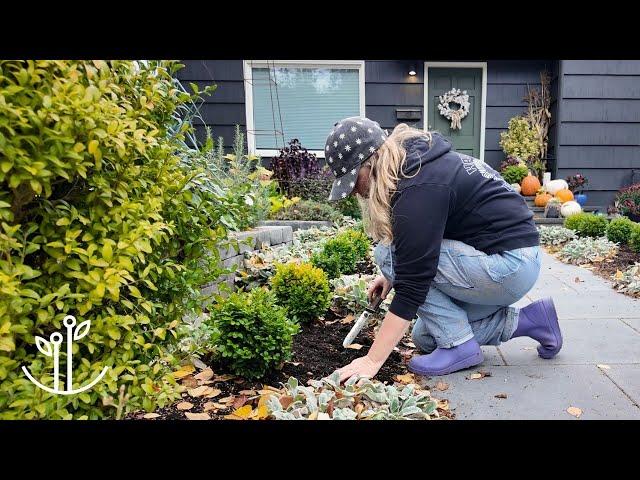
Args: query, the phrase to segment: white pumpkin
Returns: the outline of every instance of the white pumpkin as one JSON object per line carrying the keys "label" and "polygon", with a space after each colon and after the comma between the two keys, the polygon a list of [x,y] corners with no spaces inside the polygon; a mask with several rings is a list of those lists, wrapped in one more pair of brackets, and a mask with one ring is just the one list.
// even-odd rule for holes
{"label": "white pumpkin", "polygon": [[562,204],[560,212],[563,217],[568,217],[572,215],[577,214],[582,212],[582,208],[578,202],[574,201],[568,201]]}
{"label": "white pumpkin", "polygon": [[521,188],[520,184],[516,183],[512,183],[511,186],[517,193],[519,193],[521,192]]}
{"label": "white pumpkin", "polygon": [[546,191],[552,195],[554,195],[559,191],[563,189],[568,189],[568,185],[566,181],[561,179],[557,179],[557,180],[548,181],[545,187]]}

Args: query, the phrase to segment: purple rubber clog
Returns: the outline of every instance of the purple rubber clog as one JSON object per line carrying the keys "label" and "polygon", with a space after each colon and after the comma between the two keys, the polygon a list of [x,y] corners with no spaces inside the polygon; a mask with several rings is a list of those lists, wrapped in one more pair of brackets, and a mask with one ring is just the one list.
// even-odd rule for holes
{"label": "purple rubber clog", "polygon": [[411,359],[408,365],[409,371],[418,374],[426,376],[435,376],[448,374],[480,364],[483,360],[483,354],[479,344],[475,339],[471,339],[466,342],[455,347],[449,348],[438,348],[429,354],[416,356]]}
{"label": "purple rubber clog", "polygon": [[547,359],[553,358],[562,348],[563,340],[558,320],[557,313],[553,301],[549,296],[548,297],[538,300],[523,308],[519,312],[518,325],[512,337],[516,337],[527,336],[539,342],[540,344],[537,349],[540,357]]}

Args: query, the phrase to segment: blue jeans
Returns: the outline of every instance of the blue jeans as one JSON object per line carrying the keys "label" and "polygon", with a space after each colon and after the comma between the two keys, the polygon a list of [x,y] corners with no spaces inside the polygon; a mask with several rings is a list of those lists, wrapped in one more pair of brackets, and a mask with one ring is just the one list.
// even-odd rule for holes
{"label": "blue jeans", "polygon": [[[437,273],[432,282],[426,299],[417,312],[418,317],[412,331],[413,341],[420,350],[428,354],[438,347],[449,348],[459,345],[473,338],[481,345],[497,345],[510,339],[517,327],[519,309],[509,306],[522,298],[534,285],[539,275],[541,266],[541,254],[539,246],[516,249],[497,254],[488,255],[460,241],[444,239],[441,248]],[[394,276],[392,254],[393,244],[389,246],[379,243],[374,250],[375,261],[385,277],[393,283]]]}

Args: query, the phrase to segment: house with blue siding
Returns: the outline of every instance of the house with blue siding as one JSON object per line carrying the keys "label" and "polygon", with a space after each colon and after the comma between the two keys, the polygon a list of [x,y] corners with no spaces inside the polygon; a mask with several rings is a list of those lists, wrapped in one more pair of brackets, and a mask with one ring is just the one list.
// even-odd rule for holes
{"label": "house with blue siding", "polygon": [[[201,107],[203,122],[211,128],[214,138],[223,137],[226,148],[232,146],[235,124],[246,132],[249,150],[261,155],[266,163],[292,138],[298,138],[304,146],[322,158],[325,137],[335,121],[346,116],[364,115],[379,122],[382,127],[390,131],[400,122],[423,129],[436,130],[446,135],[457,150],[481,159],[497,170],[505,156],[499,144],[500,133],[506,130],[510,119],[526,112],[527,105],[524,98],[529,88],[541,88],[541,71],[550,73],[551,116],[547,168],[553,178],[564,178],[579,172],[589,179],[587,205],[605,207],[612,204],[616,193],[622,187],[640,181],[640,60],[474,60],[449,62],[422,60],[186,60],[177,77],[186,85],[192,82],[202,86],[215,82],[217,89]],[[439,96],[452,88],[459,88],[469,95],[469,114],[463,119],[459,130],[451,130],[449,121],[438,112]],[[204,134],[204,124],[197,125],[199,135]]]}

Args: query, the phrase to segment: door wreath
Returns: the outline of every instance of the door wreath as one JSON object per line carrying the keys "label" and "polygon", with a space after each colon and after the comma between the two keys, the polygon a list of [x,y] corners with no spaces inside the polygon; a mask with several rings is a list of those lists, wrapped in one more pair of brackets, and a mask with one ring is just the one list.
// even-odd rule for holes
{"label": "door wreath", "polygon": [[[461,121],[468,115],[470,107],[469,96],[466,90],[462,91],[459,89],[453,88],[439,97],[440,102],[438,106],[438,109],[441,115],[451,121],[450,128],[454,130],[457,129],[461,129]],[[450,107],[451,102],[460,106],[455,110]]]}

